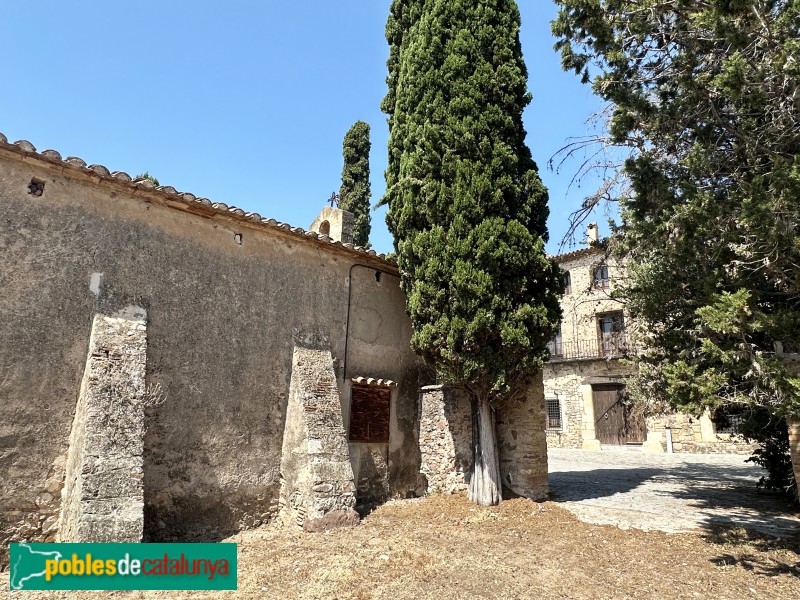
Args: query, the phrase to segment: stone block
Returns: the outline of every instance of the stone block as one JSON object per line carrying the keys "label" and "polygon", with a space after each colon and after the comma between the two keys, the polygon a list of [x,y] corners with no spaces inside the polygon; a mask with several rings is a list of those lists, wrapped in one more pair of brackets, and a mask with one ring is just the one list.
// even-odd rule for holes
{"label": "stone block", "polygon": [[665,452],[662,442],[662,433],[651,431],[647,433],[647,439],[642,445],[641,452],[652,453],[661,453]]}
{"label": "stone block", "polygon": [[595,439],[584,439],[581,445],[581,449],[586,450],[597,451],[601,450],[601,445],[599,440]]}
{"label": "stone block", "polygon": [[345,510],[337,510],[329,512],[320,518],[314,519],[306,519],[303,524],[304,531],[312,533],[326,531],[346,527],[356,527],[360,522],[360,517],[356,511],[351,509]]}

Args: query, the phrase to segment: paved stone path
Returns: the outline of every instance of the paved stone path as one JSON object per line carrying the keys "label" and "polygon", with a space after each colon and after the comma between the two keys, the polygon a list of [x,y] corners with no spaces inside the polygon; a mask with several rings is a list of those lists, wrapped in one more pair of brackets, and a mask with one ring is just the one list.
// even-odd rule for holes
{"label": "paved stone path", "polygon": [[780,536],[800,532],[800,513],[788,503],[770,493],[757,491],[755,485],[763,471],[751,463],[743,462],[748,457],[735,455],[656,454],[619,450],[586,451],[582,450],[552,449],[548,453],[550,476],[550,488],[553,499],[584,522],[615,525],[624,529],[632,528],[670,532],[682,532],[706,528],[713,524],[729,524]]}

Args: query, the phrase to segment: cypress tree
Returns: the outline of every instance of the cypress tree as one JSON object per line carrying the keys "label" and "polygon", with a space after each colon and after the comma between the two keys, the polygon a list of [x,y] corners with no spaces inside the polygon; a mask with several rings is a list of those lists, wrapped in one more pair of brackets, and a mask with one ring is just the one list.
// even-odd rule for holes
{"label": "cypress tree", "polygon": [[343,165],[339,207],[354,214],[355,218],[354,229],[354,244],[369,248],[369,236],[371,227],[370,206],[371,194],[369,156],[371,146],[370,139],[370,126],[366,122],[357,121],[345,135],[343,143]]}
{"label": "cypress tree", "polygon": [[386,194],[381,203],[388,204],[387,224],[392,231],[413,330],[412,347],[436,369],[440,380],[462,387],[472,398],[474,469],[470,481],[469,498],[485,506],[502,500],[493,403],[500,399],[524,398],[532,378],[547,357],[546,346],[560,317],[558,295],[563,285],[558,267],[544,254],[548,196],[526,143],[521,113],[530,100],[519,38],[520,14],[514,0],[394,0],[385,32],[390,46],[388,92],[381,106],[389,117],[390,136]]}

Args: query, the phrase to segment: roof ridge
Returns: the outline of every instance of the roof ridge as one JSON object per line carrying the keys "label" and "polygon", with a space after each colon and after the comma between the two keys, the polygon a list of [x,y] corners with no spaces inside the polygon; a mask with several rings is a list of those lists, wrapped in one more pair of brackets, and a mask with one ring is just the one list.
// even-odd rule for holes
{"label": "roof ridge", "polygon": [[240,221],[261,225],[267,228],[279,229],[303,239],[314,239],[332,246],[345,249],[354,253],[375,258],[396,267],[396,262],[387,258],[386,254],[349,243],[333,240],[330,236],[311,231],[272,219],[262,217],[259,213],[246,211],[243,209],[220,202],[215,202],[188,192],[181,192],[170,186],[155,186],[151,180],[144,178],[134,178],[122,171],[112,171],[103,165],[95,164],[88,165],[83,159],[73,156],[63,157],[58,151],[49,149],[38,152],[33,144],[25,139],[11,143],[4,134],[0,133],[0,147],[25,155],[34,157],[50,163],[56,163],[71,169],[98,176],[102,179],[116,182],[158,193],[166,199],[179,202],[189,206],[201,206],[216,214],[225,215]]}

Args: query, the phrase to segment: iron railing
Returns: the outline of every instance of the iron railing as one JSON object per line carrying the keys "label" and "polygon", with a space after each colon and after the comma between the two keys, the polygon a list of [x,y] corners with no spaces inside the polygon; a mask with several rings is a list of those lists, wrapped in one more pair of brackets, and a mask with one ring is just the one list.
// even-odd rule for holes
{"label": "iron railing", "polygon": [[618,358],[628,355],[632,349],[625,334],[621,333],[599,339],[580,339],[565,342],[554,340],[547,345],[551,355],[550,361],[585,359],[610,358]]}

